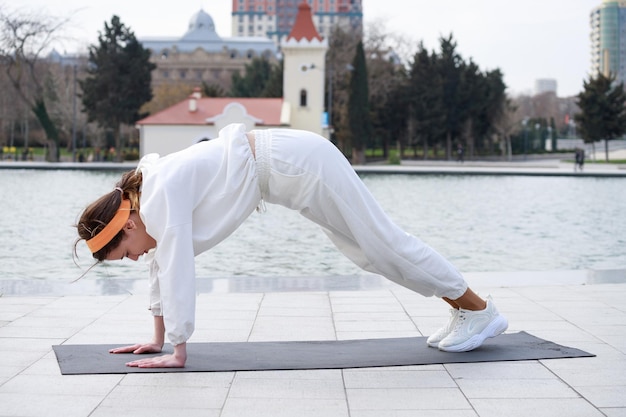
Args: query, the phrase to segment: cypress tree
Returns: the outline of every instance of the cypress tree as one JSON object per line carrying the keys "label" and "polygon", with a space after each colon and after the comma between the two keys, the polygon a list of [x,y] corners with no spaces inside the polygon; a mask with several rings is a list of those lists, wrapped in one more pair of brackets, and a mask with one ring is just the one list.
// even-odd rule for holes
{"label": "cypress tree", "polygon": [[356,53],[352,64],[353,68],[350,81],[348,107],[348,119],[352,141],[352,162],[356,164],[363,164],[365,161],[365,146],[371,139],[372,133],[372,129],[369,111],[369,93],[367,73],[364,50],[362,41],[357,44]]}

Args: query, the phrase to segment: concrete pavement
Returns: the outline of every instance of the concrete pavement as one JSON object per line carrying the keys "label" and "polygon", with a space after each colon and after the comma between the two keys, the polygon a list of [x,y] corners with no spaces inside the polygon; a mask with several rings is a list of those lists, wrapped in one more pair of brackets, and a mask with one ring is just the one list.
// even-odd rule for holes
{"label": "concrete pavement", "polygon": [[[14,294],[19,287],[0,283],[0,376],[0,416],[61,416],[65,417],[144,416],[217,416],[222,417],[273,416],[358,417],[451,416],[455,417],[626,416],[626,275],[624,271],[551,271],[533,272],[466,274],[471,286],[482,295],[490,294],[510,322],[509,332],[524,331],[560,344],[583,349],[598,356],[590,358],[334,370],[61,376],[51,345],[59,344],[106,343],[125,344],[148,340],[151,334],[151,319],[147,310],[146,280],[112,281],[107,290],[86,278],[78,284],[58,283],[41,287],[30,287],[30,293]],[[345,277],[356,281],[342,289],[326,290],[321,283],[325,279],[300,277],[289,287],[286,277],[279,288],[273,289],[267,278],[249,277],[235,286],[201,285],[197,306],[197,329],[191,341],[245,341],[342,339],[428,335],[447,320],[447,308],[439,299],[425,298],[377,277]]]}

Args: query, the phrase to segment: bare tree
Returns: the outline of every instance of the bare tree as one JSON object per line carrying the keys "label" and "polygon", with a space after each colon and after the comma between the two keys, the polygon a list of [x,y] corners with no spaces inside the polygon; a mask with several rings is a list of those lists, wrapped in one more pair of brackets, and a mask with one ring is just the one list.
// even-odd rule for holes
{"label": "bare tree", "polygon": [[517,114],[517,107],[508,100],[506,100],[498,115],[497,115],[492,122],[492,128],[501,145],[501,150],[503,158],[509,161],[512,161],[512,154],[511,135],[518,130],[521,122]]}
{"label": "bare tree", "polygon": [[48,101],[50,97],[50,84],[51,79],[48,75],[47,66],[43,60],[43,54],[48,50],[56,35],[68,20],[18,11],[13,12],[0,8],[0,63],[10,83],[19,97],[35,115],[45,132],[48,146],[47,161],[58,161],[59,132],[55,123],[49,112]]}

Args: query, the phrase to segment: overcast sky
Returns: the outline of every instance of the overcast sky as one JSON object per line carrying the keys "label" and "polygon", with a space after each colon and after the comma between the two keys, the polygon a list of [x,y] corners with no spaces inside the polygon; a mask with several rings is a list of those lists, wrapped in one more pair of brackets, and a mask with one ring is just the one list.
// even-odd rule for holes
{"label": "overcast sky", "polygon": [[[589,15],[592,8],[601,4],[602,0],[532,0],[518,1],[496,0],[363,0],[364,23],[382,22],[387,32],[395,31],[416,42],[423,41],[428,50],[439,50],[439,37],[453,34],[458,45],[457,50],[466,61],[470,58],[483,70],[501,69],[510,94],[533,93],[536,78],[552,78],[557,80],[557,94],[562,97],[574,95],[582,90],[583,80],[588,79],[590,64]],[[11,10],[19,9],[58,16],[71,16],[66,33],[76,41],[68,41],[57,47],[60,51],[73,52],[97,41],[98,32],[103,30],[104,25],[115,13],[139,38],[151,36],[181,36],[185,33],[190,17],[201,8],[212,16],[219,36],[231,37],[231,0],[180,0],[165,2],[134,0],[93,0],[89,2],[76,0],[21,0],[17,2],[0,0],[0,4]],[[411,5],[412,10],[407,10],[405,5]]]}

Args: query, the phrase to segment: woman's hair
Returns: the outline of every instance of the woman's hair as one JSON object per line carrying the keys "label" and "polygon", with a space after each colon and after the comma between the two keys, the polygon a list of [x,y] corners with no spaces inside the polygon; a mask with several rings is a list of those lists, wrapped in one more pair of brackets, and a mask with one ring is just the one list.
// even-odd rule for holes
{"label": "woman's hair", "polygon": [[[142,174],[133,170],[125,173],[117,183],[114,189],[89,205],[83,212],[78,222],[75,226],[79,236],[74,244],[74,256],[77,257],[76,247],[81,240],[87,241],[98,234],[113,218],[120,206],[122,198],[130,200],[130,204],[131,210],[139,211],[139,202],[140,190],[142,182]],[[105,260],[108,254],[119,245],[123,237],[124,233],[122,228],[104,247],[93,253],[93,257],[99,262]]]}

